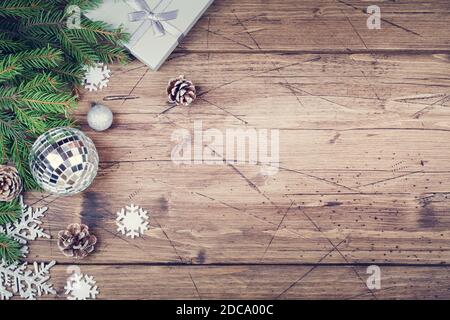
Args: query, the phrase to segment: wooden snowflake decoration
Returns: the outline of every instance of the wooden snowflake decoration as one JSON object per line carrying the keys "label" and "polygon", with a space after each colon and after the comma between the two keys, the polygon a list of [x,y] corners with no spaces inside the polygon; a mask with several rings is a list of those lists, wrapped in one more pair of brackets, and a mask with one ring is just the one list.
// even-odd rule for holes
{"label": "wooden snowflake decoration", "polygon": [[[33,300],[44,294],[56,294],[52,287],[48,282],[50,269],[57,262],[53,261],[47,264],[33,262],[33,269],[28,268],[28,263],[18,263],[8,264],[4,261],[0,259],[0,300],[6,300],[16,295],[28,300]],[[35,240],[38,238],[45,238],[49,239],[51,237],[41,227],[42,222],[40,220],[44,215],[48,208],[44,207],[35,209],[24,204],[22,197],[21,199],[22,215],[16,222],[0,226],[0,232],[9,236],[21,244],[22,246],[21,250],[24,258],[26,258],[28,251],[28,241]]]}
{"label": "wooden snowflake decoration", "polygon": [[22,214],[20,218],[13,223],[7,224],[4,226],[0,226],[0,232],[7,235],[15,240],[21,244],[22,246],[21,250],[24,258],[28,253],[28,247],[27,245],[28,241],[36,240],[38,238],[45,238],[50,239],[50,235],[46,233],[40,226],[42,223],[40,220],[45,214],[48,209],[47,207],[38,208],[34,208],[27,206],[23,201],[22,196],[20,200],[22,210]]}
{"label": "wooden snowflake decoration", "polygon": [[100,90],[107,87],[109,80],[111,72],[108,68],[108,66],[101,63],[99,63],[93,66],[84,66],[85,74],[83,82],[85,88],[91,92]]}
{"label": "wooden snowflake decoration", "polygon": [[76,273],[68,278],[67,283],[64,289],[66,290],[65,294],[68,295],[67,298],[69,300],[94,300],[99,293],[97,285],[96,287],[96,282],[92,276],[87,275],[80,273]]}
{"label": "wooden snowflake decoration", "polygon": [[8,265],[3,261],[0,261],[0,300],[8,300],[15,295],[28,300],[34,300],[39,296],[46,294],[56,294],[56,292],[53,288],[52,284],[47,282],[50,278],[49,271],[50,273],[50,268],[54,266],[56,262],[54,261],[47,264],[34,262],[32,271],[29,269],[27,263],[20,264],[16,263]]}
{"label": "wooden snowflake decoration", "polygon": [[133,239],[142,235],[143,235],[146,230],[148,230],[148,220],[147,211],[138,206],[131,204],[131,205],[121,209],[117,214],[116,225],[117,223],[118,228],[117,230],[123,234]]}

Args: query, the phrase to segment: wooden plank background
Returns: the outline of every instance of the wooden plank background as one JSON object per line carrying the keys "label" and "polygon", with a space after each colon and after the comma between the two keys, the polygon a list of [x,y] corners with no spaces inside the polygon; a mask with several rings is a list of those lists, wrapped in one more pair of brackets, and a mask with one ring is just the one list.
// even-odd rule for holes
{"label": "wooden plank background", "polygon": [[[247,298],[270,299],[318,298],[361,299],[450,298],[450,108],[450,3],[446,0],[424,1],[288,0],[217,0],[159,72],[152,72],[137,61],[126,66],[114,65],[109,88],[94,94],[84,93],[76,114],[85,132],[96,142],[101,160],[101,169],[92,187],[82,194],[67,199],[32,192],[26,196],[27,203],[50,208],[44,225],[54,239],[35,241],[31,247],[30,261],[58,260],[51,274],[60,298],[65,299],[63,289],[69,265],[77,265],[97,279],[101,299],[206,298]],[[280,171],[274,176],[262,176],[259,165],[176,165],[170,159],[172,131],[181,128],[193,130],[194,121],[202,120],[204,129],[248,128],[280,130]],[[57,233],[73,221],[89,224],[100,241],[95,254],[81,261],[64,258],[56,246]],[[132,240],[118,234],[115,225],[116,211],[132,202],[149,210],[151,227],[143,238]],[[183,73],[199,86],[199,98],[193,107],[168,109],[164,93],[167,80]],[[86,113],[92,101],[104,102],[115,112],[113,129],[102,133],[93,132],[86,124]],[[367,30],[365,8],[372,4],[381,6],[382,30]],[[368,290],[366,268],[372,264],[381,266],[381,290]],[[113,99],[122,95],[136,99]]]}

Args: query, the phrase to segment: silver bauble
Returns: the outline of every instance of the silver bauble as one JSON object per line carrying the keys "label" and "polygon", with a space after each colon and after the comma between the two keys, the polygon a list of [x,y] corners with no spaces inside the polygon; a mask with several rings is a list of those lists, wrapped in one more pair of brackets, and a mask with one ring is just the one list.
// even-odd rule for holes
{"label": "silver bauble", "polygon": [[88,113],[87,118],[88,123],[91,128],[97,131],[104,131],[110,128],[113,122],[113,113],[108,107],[98,104],[93,105]]}
{"label": "silver bauble", "polygon": [[96,148],[92,140],[79,130],[71,128],[62,127],[50,130],[39,137],[33,145],[30,154],[29,162],[31,171],[36,181],[45,191],[59,195],[72,195],[83,191],[90,186],[97,173],[99,160]]}

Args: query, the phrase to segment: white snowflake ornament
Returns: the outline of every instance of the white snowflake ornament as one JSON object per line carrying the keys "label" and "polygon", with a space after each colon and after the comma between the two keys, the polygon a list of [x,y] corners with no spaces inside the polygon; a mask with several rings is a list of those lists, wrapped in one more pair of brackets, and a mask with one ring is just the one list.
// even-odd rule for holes
{"label": "white snowflake ornament", "polygon": [[[34,270],[30,270],[27,263],[18,263],[8,264],[4,261],[0,259],[0,300],[6,300],[16,295],[28,300],[34,300],[38,297],[44,294],[57,294],[48,281],[50,278],[49,272],[56,262],[52,260],[49,264],[33,262]],[[44,207],[40,208],[33,208],[25,205],[21,196],[20,201],[22,214],[18,220],[0,227],[0,232],[7,235],[22,245],[21,250],[24,259],[28,253],[27,242],[39,238],[45,238],[50,239],[50,235],[45,232],[41,226],[42,222],[40,220],[45,214],[48,208]]]}
{"label": "white snowflake ornament", "polygon": [[0,227],[0,232],[7,235],[15,240],[21,244],[22,246],[21,250],[24,257],[28,254],[28,249],[27,245],[28,241],[36,240],[38,238],[45,238],[50,239],[50,235],[46,233],[40,226],[42,223],[40,220],[45,214],[48,209],[47,207],[37,208],[33,208],[28,206],[23,202],[23,198],[21,196],[20,201],[22,210],[22,214],[20,218],[16,221],[14,223],[10,223]]}
{"label": "white snowflake ornament", "polygon": [[50,278],[49,271],[50,273],[50,268],[54,266],[56,262],[54,261],[47,264],[34,262],[33,265],[34,269],[30,270],[27,263],[20,264],[16,263],[7,265],[5,261],[0,261],[0,300],[8,300],[15,295],[28,300],[35,300],[37,296],[41,296],[44,294],[56,294],[56,292],[53,288],[52,284],[47,282]]}
{"label": "white snowflake ornament", "polygon": [[145,231],[148,230],[148,220],[147,211],[138,206],[131,204],[131,205],[121,209],[117,214],[116,225],[117,223],[118,228],[117,230],[123,234],[133,239],[140,236],[144,234]]}
{"label": "white snowflake ornament", "polygon": [[93,66],[84,66],[85,72],[86,70],[83,82],[85,88],[91,92],[100,90],[107,87],[111,73],[111,72],[108,68],[108,66],[102,63],[98,63]]}
{"label": "white snowflake ornament", "polygon": [[97,285],[96,287],[96,282],[92,276],[87,275],[80,273],[75,273],[67,279],[67,283],[64,289],[66,290],[65,294],[68,295],[67,298],[69,300],[94,300],[99,293]]}

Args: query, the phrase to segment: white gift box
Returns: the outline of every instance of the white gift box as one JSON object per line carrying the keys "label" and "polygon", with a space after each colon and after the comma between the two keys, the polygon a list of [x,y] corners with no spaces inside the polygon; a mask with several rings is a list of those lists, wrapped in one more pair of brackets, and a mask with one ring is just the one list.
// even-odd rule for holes
{"label": "white gift box", "polygon": [[130,50],[133,55],[151,68],[156,71],[164,62],[178,45],[181,39],[186,35],[199,19],[214,0],[104,0],[102,5],[98,8],[87,13],[86,15],[89,19],[106,22],[116,28],[123,26],[125,31],[130,33],[131,37],[130,41],[124,45]]}

